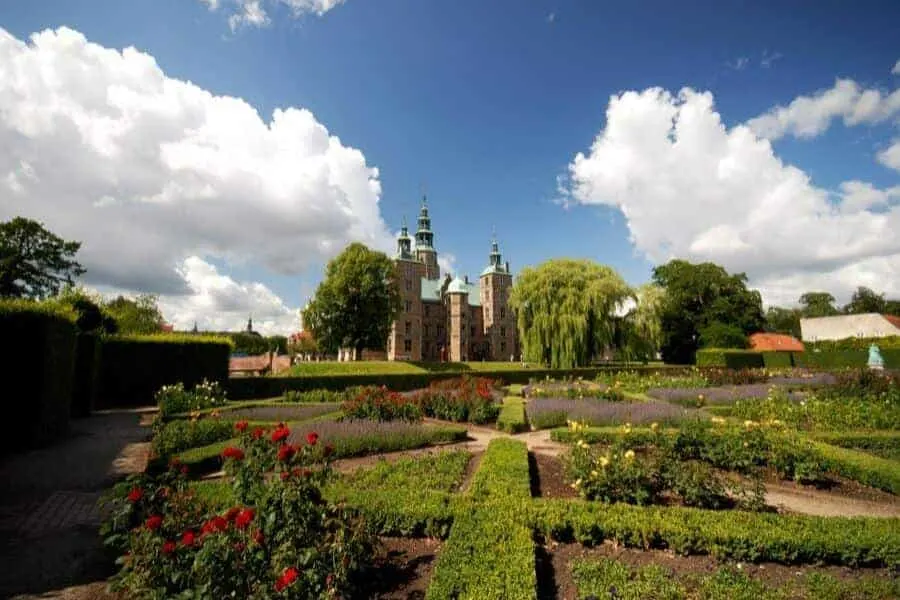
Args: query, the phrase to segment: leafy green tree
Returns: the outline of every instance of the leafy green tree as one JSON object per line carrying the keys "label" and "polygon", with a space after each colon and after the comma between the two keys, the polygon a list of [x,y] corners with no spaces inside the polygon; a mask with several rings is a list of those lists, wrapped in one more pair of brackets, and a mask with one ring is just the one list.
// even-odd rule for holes
{"label": "leafy green tree", "polygon": [[769,307],[765,315],[766,324],[764,329],[769,332],[787,334],[795,337],[800,338],[801,334],[799,319],[800,319],[801,313],[799,309],[776,307]]}
{"label": "leafy green tree", "polygon": [[887,300],[885,304],[884,313],[897,316],[900,316],[900,300]]}
{"label": "leafy green tree", "polygon": [[8,222],[0,222],[0,296],[41,299],[56,295],[64,283],[72,285],[75,278],[85,273],[85,269],[73,259],[82,244],[72,241],[66,241],[44,228],[42,223],[21,217],[17,217]]}
{"label": "leafy green tree", "polygon": [[525,360],[546,364],[554,368],[567,368],[586,365],[597,355],[615,342],[617,325],[616,311],[633,295],[633,291],[612,268],[586,260],[557,259],[547,261],[536,267],[524,269],[519,275],[510,295],[509,304],[516,313]]}
{"label": "leafy green tree", "polygon": [[118,332],[118,326],[114,318],[105,311],[102,300],[98,295],[89,293],[83,288],[67,285],[53,301],[70,306],[74,309],[77,315],[76,325],[81,332],[105,333],[112,334]]}
{"label": "leafy green tree", "polygon": [[730,274],[721,266],[711,263],[693,264],[683,260],[673,260],[654,269],[653,281],[666,289],[666,299],[661,316],[662,335],[663,339],[661,350],[664,360],[671,363],[686,364],[693,362],[701,341],[701,331],[715,323],[734,326],[746,335],[762,330],[765,324],[760,293],[747,288],[745,273]]}
{"label": "leafy green tree", "polygon": [[877,313],[881,314],[886,312],[887,303],[884,294],[877,294],[868,287],[860,286],[853,294],[850,301],[844,308],[844,313],[849,314],[854,314]]}
{"label": "leafy green tree", "polygon": [[835,297],[831,294],[827,292],[808,292],[803,294],[800,298],[801,310],[800,308],[801,316],[805,318],[813,318],[838,315],[840,312],[835,306]]}
{"label": "leafy green tree", "polygon": [[616,346],[619,351],[619,355],[626,360],[636,360],[647,361],[655,359],[663,340],[662,333],[661,315],[665,302],[665,290],[657,285],[650,283],[638,287],[634,294],[635,304],[622,318],[620,322],[620,332],[617,338]]}
{"label": "leafy green tree", "polygon": [[115,321],[118,327],[118,332],[124,334],[151,334],[163,331],[164,319],[157,303],[159,297],[149,294],[142,294],[133,299],[127,298],[121,295],[105,304],[103,308]]}
{"label": "leafy green tree", "polygon": [[744,331],[739,327],[735,325],[718,322],[714,322],[699,330],[699,340],[701,348],[733,348],[740,349],[747,348],[748,344],[748,338]]}
{"label": "leafy green tree", "polygon": [[384,348],[389,335],[392,323],[400,309],[401,301],[396,281],[394,262],[384,253],[372,250],[360,243],[352,243],[327,265],[325,277],[318,287],[312,300],[303,312],[303,322],[314,334],[320,348],[327,353],[333,353],[342,348],[354,348],[356,358],[361,358],[362,351],[367,348]]}

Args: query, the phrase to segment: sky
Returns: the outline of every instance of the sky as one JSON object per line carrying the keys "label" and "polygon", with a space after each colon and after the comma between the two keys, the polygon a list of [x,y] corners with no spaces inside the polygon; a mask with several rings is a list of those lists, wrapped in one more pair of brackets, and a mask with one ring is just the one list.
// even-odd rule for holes
{"label": "sky", "polygon": [[88,270],[81,283],[104,294],[158,293],[164,316],[179,328],[238,329],[251,314],[258,331],[287,334],[298,329],[297,310],[313,295],[326,263],[354,240],[393,254],[403,218],[413,225],[425,194],[443,270],[474,277],[487,265],[492,231],[514,271],[556,257],[588,258],[612,266],[632,285],[649,281],[653,267],[673,258],[714,262],[746,275],[768,304],[793,305],[804,291],[829,290],[843,303],[860,284],[900,298],[900,2],[600,2],[592,0],[417,0],[44,0],[0,3],[0,221],[19,215],[40,220],[54,233],[83,242],[77,258]]}

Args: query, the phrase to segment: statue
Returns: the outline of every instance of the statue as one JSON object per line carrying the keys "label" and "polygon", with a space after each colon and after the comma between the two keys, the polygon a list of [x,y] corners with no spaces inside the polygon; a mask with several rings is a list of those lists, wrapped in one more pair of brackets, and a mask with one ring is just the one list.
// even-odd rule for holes
{"label": "statue", "polygon": [[877,345],[873,343],[869,348],[869,354],[867,363],[870,370],[883,370],[884,366],[884,362]]}

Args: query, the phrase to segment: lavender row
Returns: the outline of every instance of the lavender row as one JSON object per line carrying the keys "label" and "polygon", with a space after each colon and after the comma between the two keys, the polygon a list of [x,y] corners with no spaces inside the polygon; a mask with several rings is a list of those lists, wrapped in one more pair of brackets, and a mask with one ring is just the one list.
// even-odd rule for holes
{"label": "lavender row", "polygon": [[265,421],[281,421],[286,422],[307,420],[340,410],[340,403],[322,403],[318,404],[249,407],[221,412],[221,417],[229,420],[238,419]]}
{"label": "lavender row", "polygon": [[[766,384],[750,384],[748,385],[700,388],[659,388],[648,390],[647,395],[655,399],[682,404],[696,405],[700,406],[714,404],[730,404],[739,399],[759,399],[766,398],[770,393],[773,386]],[[792,401],[802,401],[807,395],[803,392],[791,391],[784,394]]]}
{"label": "lavender row", "polygon": [[699,415],[696,410],[688,409],[663,402],[610,402],[591,400],[577,400],[561,398],[537,398],[528,401],[526,408],[528,419],[535,428],[553,427],[563,425],[569,420],[585,422],[595,426],[616,425],[627,423],[637,424],[660,423],[674,423],[689,418],[695,418]]}

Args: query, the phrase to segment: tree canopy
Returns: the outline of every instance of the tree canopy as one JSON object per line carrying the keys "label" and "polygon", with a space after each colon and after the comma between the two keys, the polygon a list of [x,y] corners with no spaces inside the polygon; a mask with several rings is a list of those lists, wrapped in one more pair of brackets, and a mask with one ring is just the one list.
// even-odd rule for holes
{"label": "tree canopy", "polygon": [[133,299],[119,296],[103,305],[104,311],[115,320],[118,328],[118,333],[127,334],[149,334],[162,332],[164,323],[164,318],[157,304],[158,300],[157,296],[149,294],[142,294]]}
{"label": "tree canopy", "polygon": [[887,301],[884,294],[878,294],[868,287],[860,286],[853,294],[850,301],[844,308],[845,314],[883,313],[887,312]]}
{"label": "tree canopy", "polygon": [[630,299],[634,299],[633,291],[612,268],[587,260],[553,259],[533,268],[526,268],[519,275],[510,295],[509,304],[516,313],[523,352],[526,360],[543,363],[555,368],[569,368],[588,364],[592,358],[614,343],[616,335],[616,312]]}
{"label": "tree canopy", "polygon": [[767,309],[765,316],[766,323],[765,328],[767,332],[779,333],[791,335],[799,339],[801,335],[800,323],[801,309],[777,307],[773,306]]}
{"label": "tree canopy", "polygon": [[[694,264],[683,260],[673,260],[654,269],[653,281],[666,289],[665,302],[661,312],[662,340],[661,351],[666,362],[685,364],[693,362],[695,354],[701,343],[701,332],[706,330],[708,339],[712,333],[718,339],[724,339],[724,330],[720,327],[708,329],[715,324],[730,326],[742,332],[744,336],[763,329],[765,322],[762,311],[762,300],[758,291],[747,289],[747,277],[744,273],[730,274],[721,266],[711,263]],[[735,344],[734,336],[725,337]]]}
{"label": "tree canopy", "polygon": [[21,217],[17,217],[8,222],[0,222],[0,296],[39,299],[43,299],[58,294],[62,284],[73,284],[75,278],[83,274],[86,270],[73,258],[80,248],[80,242],[66,241],[44,228],[42,223]]}
{"label": "tree canopy", "polygon": [[311,302],[303,312],[303,322],[312,332],[321,350],[332,353],[341,348],[353,348],[358,359],[365,348],[384,348],[394,319],[400,309],[400,294],[396,283],[394,262],[384,253],[372,250],[360,243],[353,243],[327,265],[325,277],[319,285]]}
{"label": "tree canopy", "polygon": [[813,318],[838,315],[840,312],[835,306],[836,299],[833,295],[827,292],[808,292],[801,295],[800,299],[801,309],[801,316],[805,318]]}
{"label": "tree canopy", "polygon": [[619,321],[619,334],[616,345],[620,356],[627,360],[636,360],[647,361],[655,359],[662,342],[661,314],[665,303],[665,290],[659,286],[649,283],[637,288],[634,293],[634,304]]}
{"label": "tree canopy", "polygon": [[103,333],[112,334],[118,332],[118,325],[113,317],[108,313],[100,296],[89,292],[82,288],[73,286],[66,286],[53,301],[72,307],[77,315],[76,325],[81,332]]}

